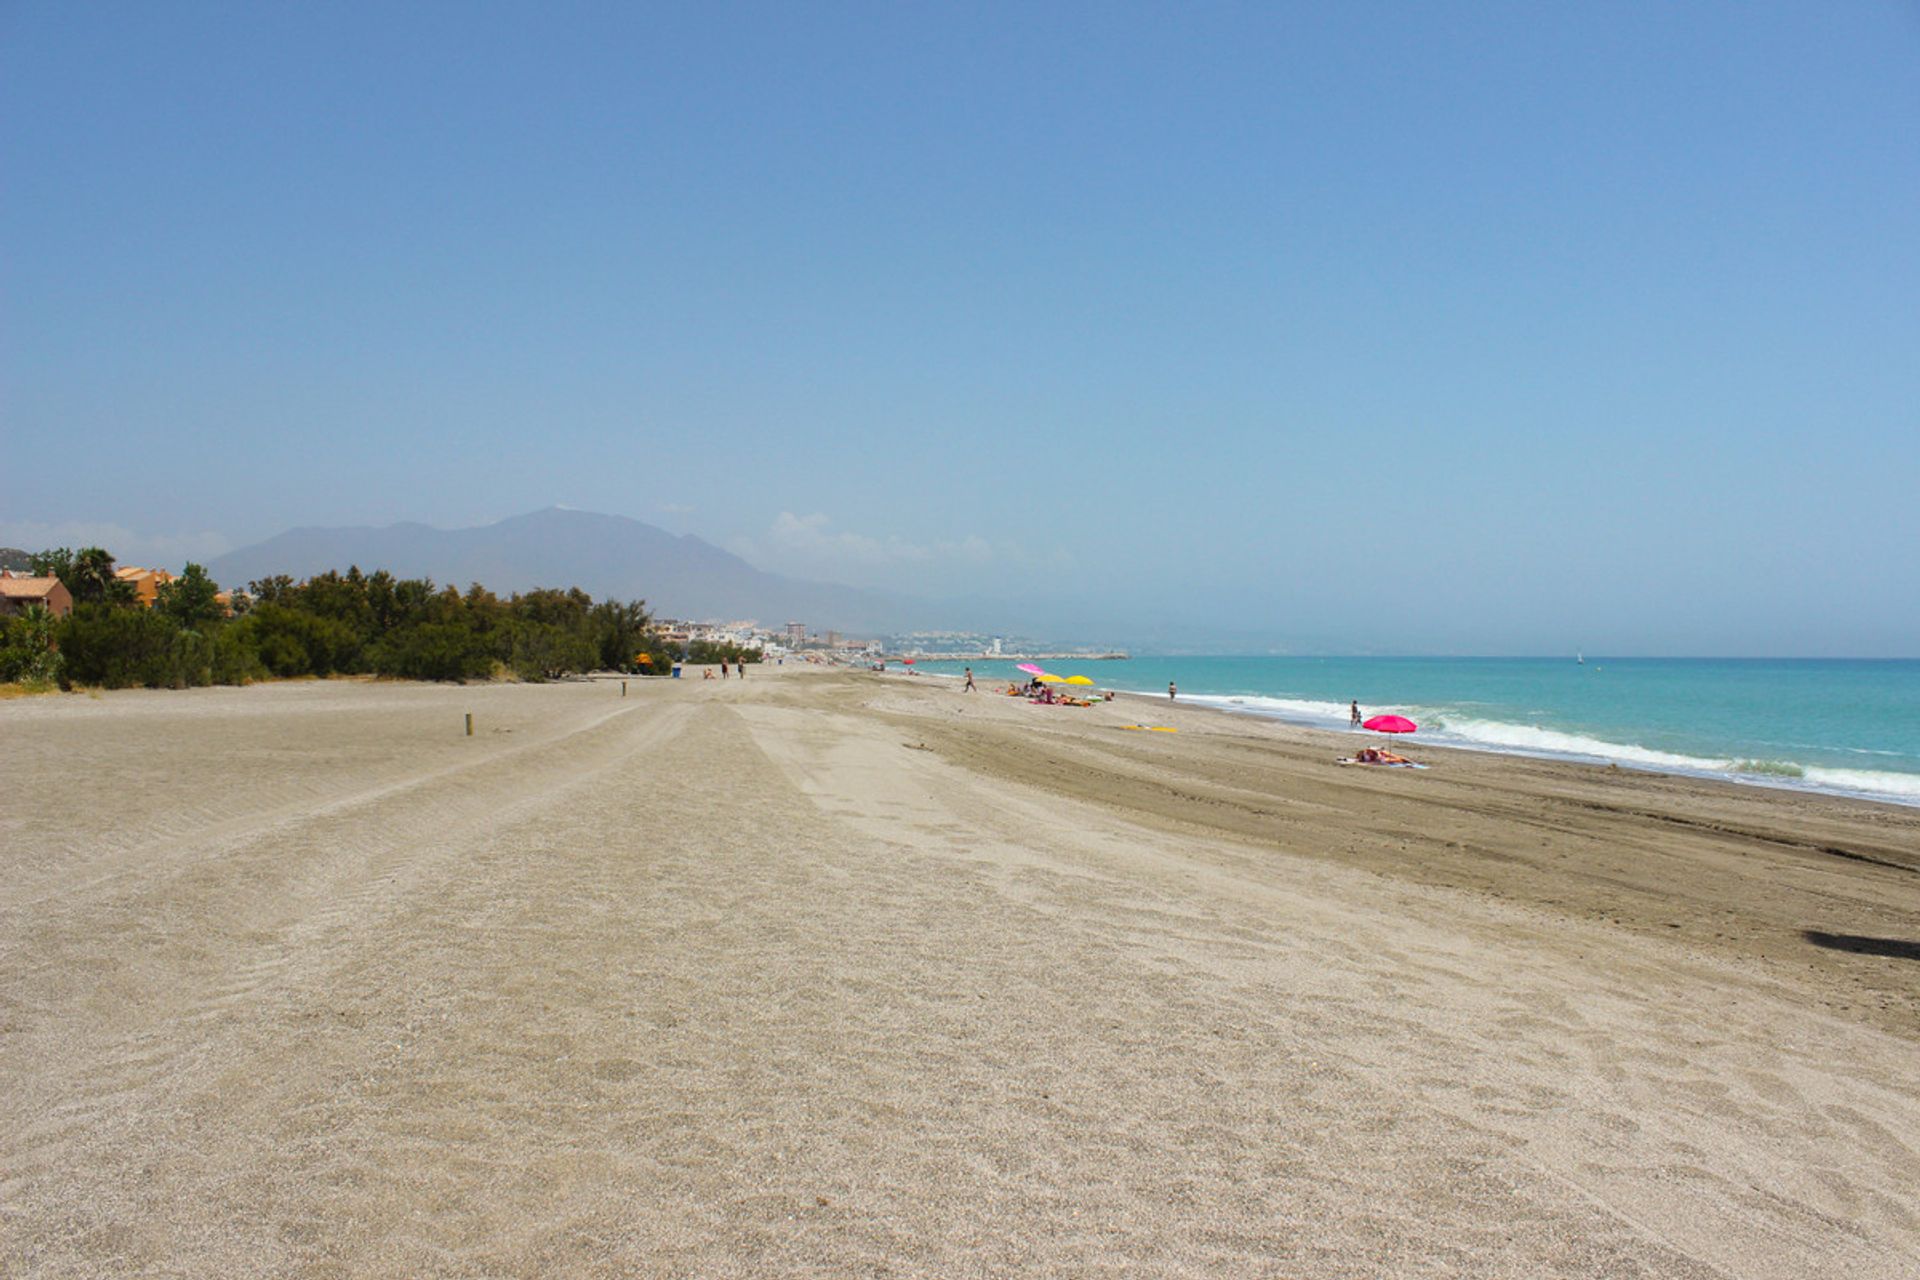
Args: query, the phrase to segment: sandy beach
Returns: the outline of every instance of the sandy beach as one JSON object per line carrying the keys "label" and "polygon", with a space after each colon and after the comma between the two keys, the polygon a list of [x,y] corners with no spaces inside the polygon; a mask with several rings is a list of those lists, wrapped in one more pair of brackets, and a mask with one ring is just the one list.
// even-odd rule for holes
{"label": "sandy beach", "polygon": [[456,687],[339,681],[0,702],[0,1275],[37,1277],[960,1275],[1914,1277],[1920,1259],[1920,809],[1457,751],[1422,753],[1424,773],[1335,767],[1351,739],[1147,699],[1055,709],[934,680],[780,667],[739,680]]}

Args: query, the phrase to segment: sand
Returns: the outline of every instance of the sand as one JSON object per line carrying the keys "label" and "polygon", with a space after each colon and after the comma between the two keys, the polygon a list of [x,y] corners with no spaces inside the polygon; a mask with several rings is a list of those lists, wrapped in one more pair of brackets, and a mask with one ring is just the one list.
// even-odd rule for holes
{"label": "sand", "polygon": [[1424,773],[1335,768],[1352,740],[1142,699],[1076,711],[959,692],[945,681],[763,667],[746,681],[464,687],[338,682],[23,699],[0,703],[0,1275],[15,1276],[1067,1275],[1913,1277],[1920,1262],[1920,810],[1437,750]]}

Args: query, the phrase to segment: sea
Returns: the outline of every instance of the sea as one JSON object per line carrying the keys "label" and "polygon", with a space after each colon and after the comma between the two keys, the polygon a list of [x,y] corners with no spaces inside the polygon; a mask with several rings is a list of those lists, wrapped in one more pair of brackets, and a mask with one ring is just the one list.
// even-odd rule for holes
{"label": "sea", "polygon": [[[1101,661],[1051,660],[1038,664],[1057,675],[1085,674],[1103,688],[1164,696],[1169,680],[1177,683],[1181,700],[1312,727],[1349,732],[1349,703],[1357,701],[1364,717],[1390,712],[1414,720],[1418,730],[1397,738],[1401,751],[1424,744],[1591,762],[1920,805],[1920,660],[1828,660],[1615,658],[1590,654],[1549,658],[1467,658],[1147,656]],[[1026,679],[1013,662],[925,662],[918,664],[923,673],[956,676],[969,664],[980,682]]]}

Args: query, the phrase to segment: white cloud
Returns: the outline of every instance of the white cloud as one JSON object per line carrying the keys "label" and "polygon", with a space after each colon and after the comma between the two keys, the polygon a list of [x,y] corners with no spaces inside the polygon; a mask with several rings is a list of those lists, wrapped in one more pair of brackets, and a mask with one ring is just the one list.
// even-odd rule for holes
{"label": "white cloud", "polygon": [[955,539],[917,542],[894,535],[877,536],[835,527],[830,517],[822,513],[798,514],[782,510],[762,537],[733,539],[729,548],[751,561],[786,573],[856,582],[864,585],[920,583],[927,579],[958,580],[997,565],[1028,561],[1019,546],[970,533]]}
{"label": "white cloud", "polygon": [[776,519],[766,535],[776,548],[790,554],[862,565],[879,565],[897,563],[924,563],[934,555],[931,548],[895,537],[877,538],[851,531],[831,530],[829,517],[819,513],[801,516],[783,510]]}
{"label": "white cloud", "polygon": [[232,549],[234,544],[226,536],[210,531],[150,533],[138,532],[110,522],[70,521],[47,523],[0,520],[0,544],[34,552],[60,547],[76,549],[92,546],[105,547],[120,564],[138,564],[178,570],[189,561],[204,561]]}

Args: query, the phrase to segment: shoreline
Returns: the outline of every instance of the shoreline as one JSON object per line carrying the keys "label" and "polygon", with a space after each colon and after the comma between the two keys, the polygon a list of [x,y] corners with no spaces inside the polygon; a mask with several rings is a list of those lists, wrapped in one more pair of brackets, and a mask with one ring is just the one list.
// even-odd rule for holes
{"label": "shoreline", "polygon": [[[1847,788],[1784,775],[1650,763],[1595,754],[1505,745],[1442,740],[1432,737],[1422,740],[1417,735],[1400,746],[1554,762],[1605,770],[1612,769],[1661,777],[1682,777],[1708,783],[1757,788],[1906,808],[1920,808],[1920,794],[1909,796],[1891,792]],[[1270,720],[1321,733],[1357,735],[1365,731],[1327,727],[1280,713],[1223,705],[1213,707],[1225,714]],[[1364,740],[1372,743],[1381,736],[1368,734]],[[1215,695],[1194,695],[1196,701]],[[1153,695],[1129,694],[1150,699]]]}
{"label": "shoreline", "polygon": [[[1404,745],[1419,749],[1436,749],[1618,769],[1661,776],[1674,776],[1817,796],[1836,797],[1904,808],[1920,808],[1920,775],[1888,770],[1877,771],[1891,782],[1912,782],[1912,791],[1824,782],[1804,775],[1809,768],[1819,772],[1845,772],[1836,766],[1798,765],[1800,776],[1762,769],[1744,770],[1735,767],[1741,760],[1715,761],[1701,757],[1698,766],[1677,762],[1686,758],[1673,753],[1675,762],[1636,759],[1632,753],[1647,754],[1649,749],[1632,744],[1591,740],[1617,749],[1622,754],[1446,738],[1444,730],[1423,738],[1416,734]],[[1235,715],[1336,735],[1356,733],[1333,718],[1273,708],[1234,705],[1238,700],[1265,695],[1182,692],[1181,701]],[[1113,688],[1118,697],[1140,698],[1154,704],[1163,700],[1157,692]],[[923,674],[944,679],[958,678],[958,672],[928,671]],[[1376,742],[1381,736],[1368,734],[1365,741]]]}

